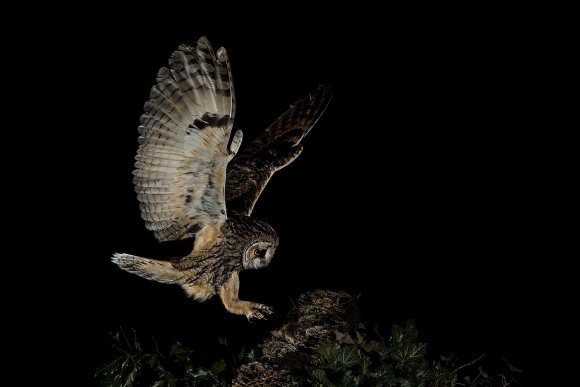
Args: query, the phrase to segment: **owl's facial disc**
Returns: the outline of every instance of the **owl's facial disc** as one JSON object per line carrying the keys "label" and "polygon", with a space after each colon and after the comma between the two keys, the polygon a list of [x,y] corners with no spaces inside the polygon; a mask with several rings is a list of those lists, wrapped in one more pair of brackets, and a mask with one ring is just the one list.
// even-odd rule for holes
{"label": "owl's facial disc", "polygon": [[273,243],[269,242],[254,242],[245,250],[243,258],[243,267],[246,269],[258,269],[263,267],[268,266],[274,254],[276,247]]}

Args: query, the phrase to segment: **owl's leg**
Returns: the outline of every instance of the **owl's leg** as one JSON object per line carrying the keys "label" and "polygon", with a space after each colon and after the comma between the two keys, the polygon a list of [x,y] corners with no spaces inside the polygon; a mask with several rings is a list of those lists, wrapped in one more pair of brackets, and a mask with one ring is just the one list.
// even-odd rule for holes
{"label": "owl's leg", "polygon": [[239,286],[239,276],[238,272],[234,272],[228,282],[220,288],[219,294],[223,304],[228,312],[241,315],[245,315],[248,319],[264,319],[273,313],[273,311],[271,307],[261,304],[241,300],[238,298]]}

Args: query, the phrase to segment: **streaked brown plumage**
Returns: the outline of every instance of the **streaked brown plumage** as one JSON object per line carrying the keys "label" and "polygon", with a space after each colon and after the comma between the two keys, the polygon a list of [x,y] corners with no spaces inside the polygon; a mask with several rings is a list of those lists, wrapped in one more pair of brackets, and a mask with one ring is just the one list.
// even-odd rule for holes
{"label": "streaked brown plumage", "polygon": [[244,150],[238,154],[243,134],[239,129],[231,135],[235,114],[235,96],[227,53],[222,47],[215,54],[206,37],[201,37],[193,48],[183,45],[170,56],[169,67],[160,69],[141,118],[139,144],[134,173],[135,187],[145,225],[162,242],[195,237],[193,250],[189,255],[169,261],[154,260],[126,254],[114,254],[112,260],[124,270],[148,279],[182,286],[188,295],[201,301],[218,294],[228,311],[251,318],[263,318],[272,311],[268,306],[238,299],[239,270],[263,268],[269,264],[278,245],[278,237],[270,225],[250,217],[254,205],[273,174],[295,160],[302,150],[301,142],[322,114],[330,99],[330,90],[321,85],[311,94],[295,104]]}

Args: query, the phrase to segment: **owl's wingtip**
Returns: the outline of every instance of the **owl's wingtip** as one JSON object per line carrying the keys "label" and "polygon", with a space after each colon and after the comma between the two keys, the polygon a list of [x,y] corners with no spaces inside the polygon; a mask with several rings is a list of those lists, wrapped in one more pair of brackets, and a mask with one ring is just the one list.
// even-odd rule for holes
{"label": "owl's wingtip", "polygon": [[332,94],[334,90],[334,86],[330,84],[320,84],[316,87],[315,91],[318,93],[322,92],[323,93],[327,94],[332,95]]}
{"label": "owl's wingtip", "polygon": [[[319,99],[321,101],[326,101],[321,103],[321,105],[326,105],[329,103],[333,95],[334,89],[333,85],[319,84],[316,88],[310,95],[311,99],[315,100]],[[320,114],[325,110],[326,106],[324,106]]]}

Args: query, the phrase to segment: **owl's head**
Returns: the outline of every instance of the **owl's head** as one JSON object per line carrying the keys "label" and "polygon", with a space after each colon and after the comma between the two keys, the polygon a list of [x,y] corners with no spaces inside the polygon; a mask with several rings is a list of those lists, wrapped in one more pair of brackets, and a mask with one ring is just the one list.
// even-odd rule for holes
{"label": "owl's head", "polygon": [[275,231],[268,223],[246,216],[235,215],[227,219],[223,233],[225,240],[230,242],[225,245],[232,244],[241,249],[237,254],[241,253],[242,257],[242,265],[244,269],[258,269],[269,265],[273,257],[278,244],[278,237]]}

